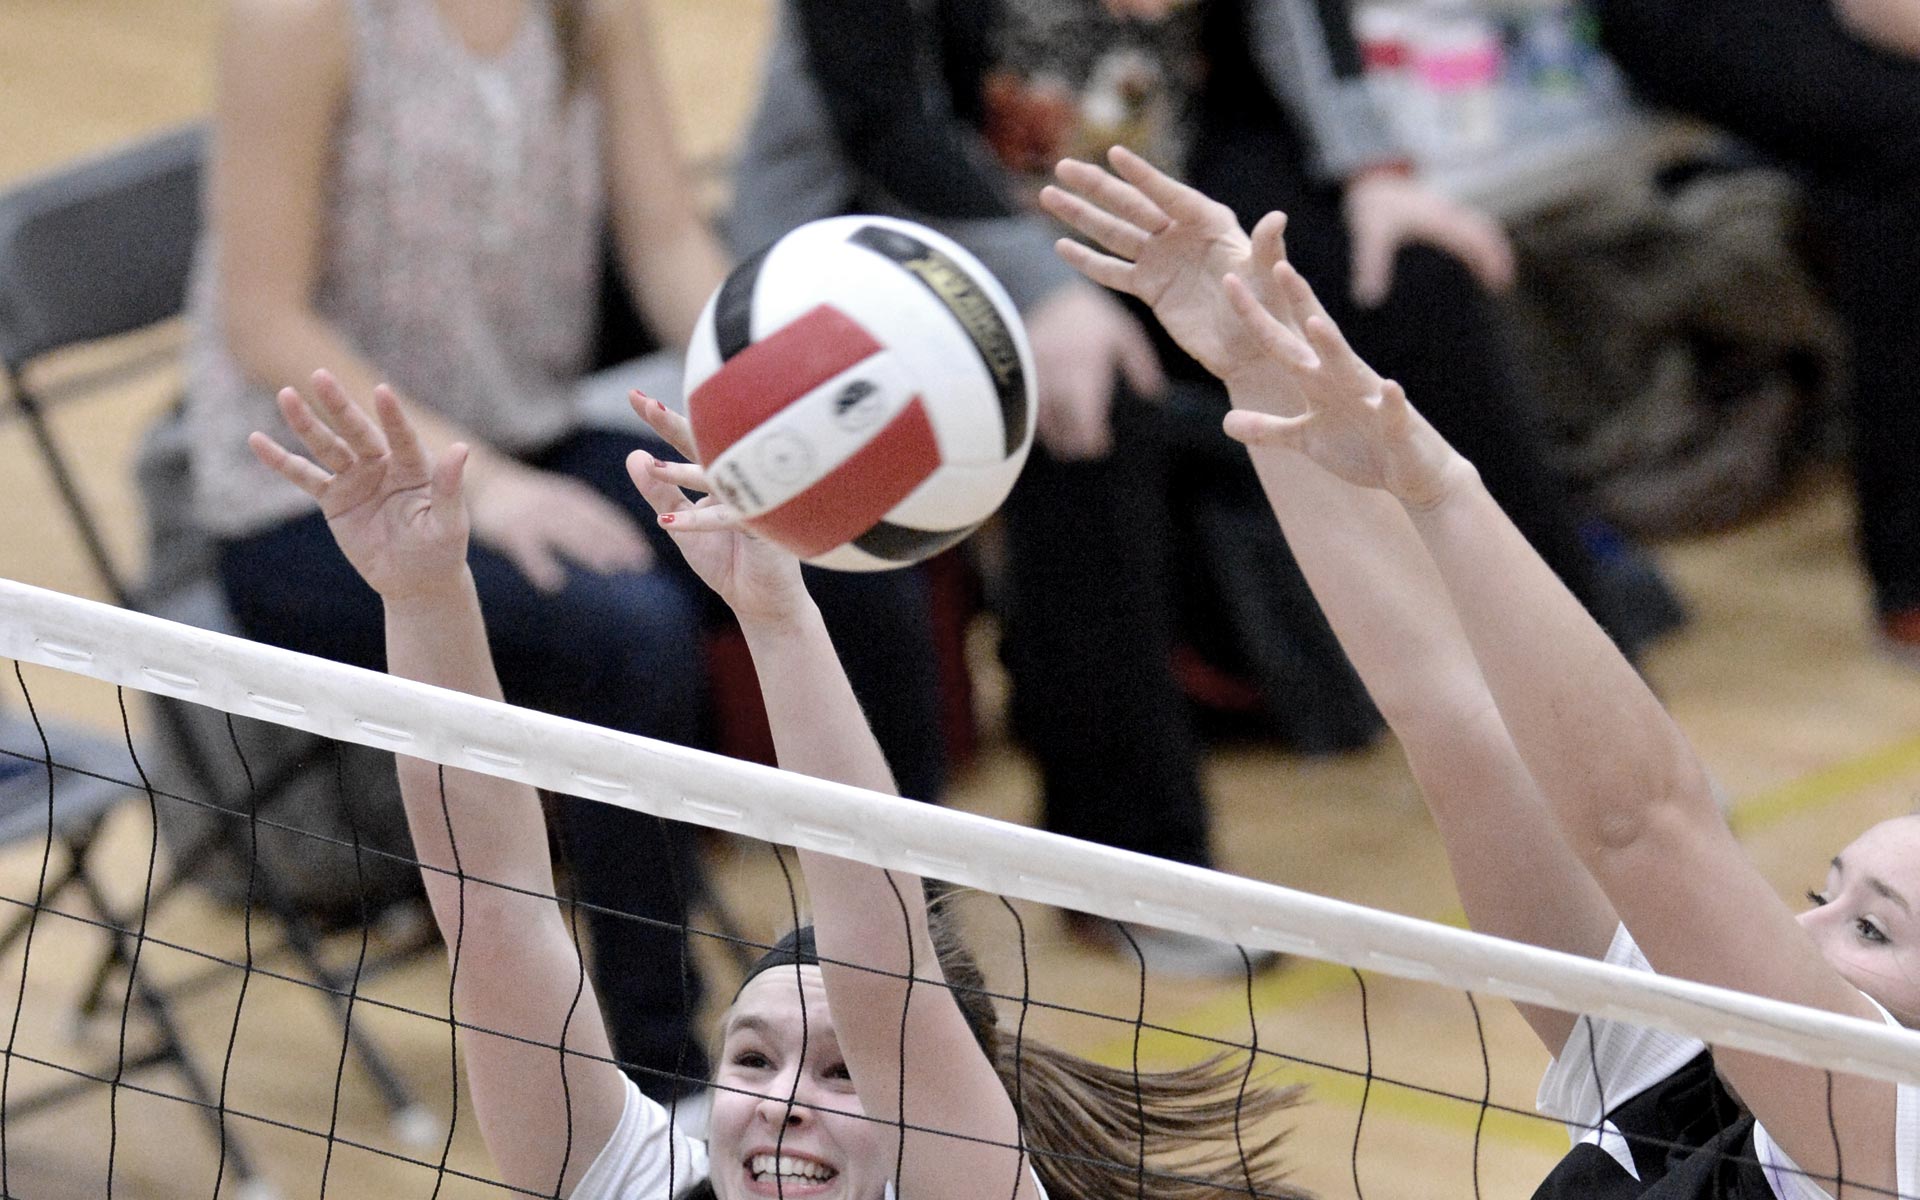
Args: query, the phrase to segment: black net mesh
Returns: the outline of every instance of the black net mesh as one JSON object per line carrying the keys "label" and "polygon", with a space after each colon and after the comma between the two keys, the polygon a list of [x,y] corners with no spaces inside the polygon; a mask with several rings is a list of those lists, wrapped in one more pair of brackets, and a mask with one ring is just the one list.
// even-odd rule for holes
{"label": "black net mesh", "polygon": [[[422,866],[379,803],[395,805],[391,769],[369,771],[363,750],[202,711],[187,717],[197,749],[183,756],[163,713],[115,696],[122,727],[105,733],[44,719],[34,693],[45,670],[13,666],[0,709],[0,791],[5,797],[0,985],[13,1001],[0,1068],[0,1197],[560,1195],[499,1182],[471,1108],[459,1037],[478,1030],[456,1001],[470,919],[489,920],[494,895],[512,893],[556,905],[576,945],[567,1022],[594,1020],[588,985],[613,938],[669,933],[681,950],[658,964],[678,1027],[697,1032],[617,1064],[691,1123],[701,1119],[712,1031],[747,966],[808,913],[790,850],[687,830],[689,871],[670,880],[688,917],[671,924],[585,901],[566,868],[578,850],[556,831],[557,895],[545,896],[467,872],[454,839],[452,868]],[[1504,1002],[1300,959],[1276,965],[1242,948],[1229,978],[1198,981],[1159,972],[1132,930],[1118,926],[1123,953],[1092,959],[1060,940],[1057,920],[1039,905],[933,885],[933,911],[980,967],[977,976],[943,953],[944,973],[999,1063],[1035,1165],[1057,1200],[1078,1196],[1528,1195],[1568,1152],[1566,1131],[1530,1106],[1544,1056]],[[1707,1194],[1745,1195],[1739,1173],[1753,1170],[1752,1142],[1684,1129],[1669,1138],[1626,1132],[1633,1155],[1709,1156]],[[1207,1063],[1209,1116],[1168,1123],[1165,1076]],[[460,902],[434,926],[417,886],[422,870],[455,876]],[[1091,1063],[1087,1096],[1061,1085],[1060,1055]],[[1100,1131],[1078,1141],[1049,1136],[1063,1113]],[[916,1123],[909,1098],[893,1139],[896,1172]],[[565,1162],[589,1161],[601,1148],[573,1138],[569,1120]],[[661,838],[675,835],[656,818],[634,816]],[[911,988],[935,986],[917,962]],[[616,1027],[615,1046],[647,1044]],[[1599,1112],[1617,1112],[1621,1099],[1599,1096]],[[1272,1098],[1302,1084],[1297,1104]]]}

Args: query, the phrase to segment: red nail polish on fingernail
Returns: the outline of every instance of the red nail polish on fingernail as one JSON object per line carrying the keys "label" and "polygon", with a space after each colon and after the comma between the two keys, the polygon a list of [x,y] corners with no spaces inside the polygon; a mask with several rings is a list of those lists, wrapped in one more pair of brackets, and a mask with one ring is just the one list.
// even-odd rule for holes
{"label": "red nail polish on fingernail", "polygon": [[659,519],[662,524],[672,524],[675,520],[675,514],[662,514]]}

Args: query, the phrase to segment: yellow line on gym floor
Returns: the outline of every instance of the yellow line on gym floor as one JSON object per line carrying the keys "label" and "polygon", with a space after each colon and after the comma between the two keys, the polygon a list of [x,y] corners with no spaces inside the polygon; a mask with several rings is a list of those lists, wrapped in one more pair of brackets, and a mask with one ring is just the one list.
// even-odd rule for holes
{"label": "yellow line on gym floor", "polygon": [[1729,824],[1740,836],[1757,832],[1785,818],[1812,811],[1847,796],[1893,780],[1909,773],[1920,773],[1920,737],[1915,737],[1855,759],[1845,761],[1765,792],[1737,805],[1729,817]]}
{"label": "yellow line on gym floor", "polygon": [[[1920,770],[1920,736],[1835,765],[1758,794],[1736,806],[1729,820],[1737,835],[1749,836],[1778,822]],[[1284,969],[1256,979],[1252,986],[1252,1008],[1262,1015],[1299,1008],[1343,986],[1353,987],[1353,974],[1347,968],[1323,962],[1297,960]],[[1367,1108],[1471,1131],[1479,1105],[1376,1082]],[[1241,988],[1226,993],[1163,1023],[1200,1035],[1239,1040],[1245,1037],[1248,998]],[[1556,1125],[1503,1113],[1491,1113],[1483,1137],[1510,1145],[1564,1145],[1564,1134]],[[1312,1092],[1316,1102],[1357,1108],[1362,1094],[1362,1081],[1336,1073],[1317,1070]],[[1138,1043],[1143,1060],[1190,1055],[1194,1039],[1180,1033],[1147,1030]],[[1084,1052],[1097,1061],[1121,1066],[1131,1063],[1135,1040],[1129,1031]],[[1456,910],[1436,920],[1457,927],[1465,926],[1464,915]]]}

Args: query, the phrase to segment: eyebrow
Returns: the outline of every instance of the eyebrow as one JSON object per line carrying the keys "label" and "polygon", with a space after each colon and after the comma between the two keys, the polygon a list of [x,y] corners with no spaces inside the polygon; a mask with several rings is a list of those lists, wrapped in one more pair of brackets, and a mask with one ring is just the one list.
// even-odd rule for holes
{"label": "eyebrow", "polygon": [[748,1014],[730,1017],[722,1031],[723,1040],[741,1030],[749,1030],[757,1033],[764,1037],[771,1037],[772,1027],[767,1021],[756,1015]]}
{"label": "eyebrow", "polygon": [[[1889,885],[1876,877],[1868,876],[1863,881],[1869,889],[1898,906],[1905,912],[1912,916],[1912,907],[1906,899]],[[1841,857],[1837,856],[1831,860],[1831,866],[1837,871],[1844,871],[1844,866]]]}

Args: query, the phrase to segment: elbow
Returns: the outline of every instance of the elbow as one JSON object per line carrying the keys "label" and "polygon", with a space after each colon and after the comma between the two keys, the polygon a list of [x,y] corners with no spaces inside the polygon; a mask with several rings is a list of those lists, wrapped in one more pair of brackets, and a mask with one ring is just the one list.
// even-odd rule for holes
{"label": "elbow", "polygon": [[1637,870],[1658,847],[1681,839],[1703,826],[1724,822],[1709,778],[1699,761],[1683,747],[1678,747],[1662,761],[1651,761],[1602,783],[1587,803],[1561,807],[1560,822],[1572,847],[1598,879],[1605,879],[1621,870]]}

